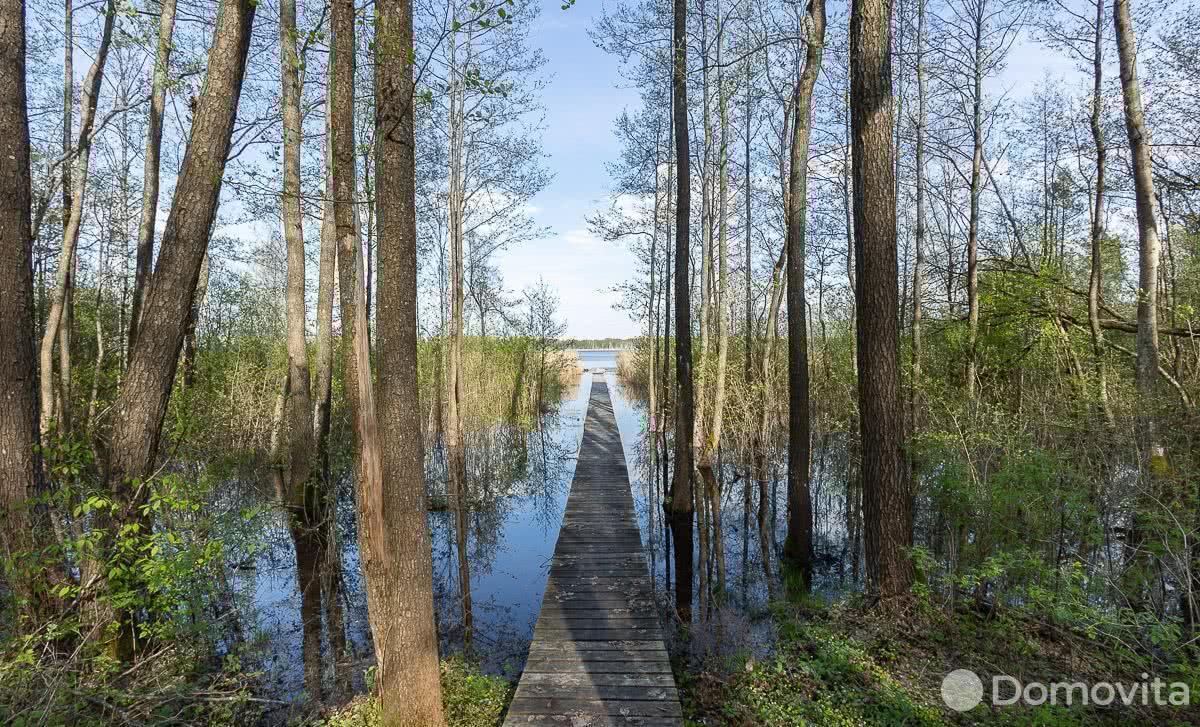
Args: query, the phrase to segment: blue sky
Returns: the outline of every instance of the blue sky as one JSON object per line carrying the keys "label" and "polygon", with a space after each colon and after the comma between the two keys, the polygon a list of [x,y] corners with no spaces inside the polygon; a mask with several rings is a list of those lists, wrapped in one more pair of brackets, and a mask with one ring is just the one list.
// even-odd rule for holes
{"label": "blue sky", "polygon": [[[543,96],[546,127],[543,142],[554,181],[532,201],[536,221],[552,230],[548,237],[507,250],[496,261],[510,290],[518,291],[542,278],[561,296],[560,317],[566,319],[568,337],[635,336],[641,331],[625,312],[612,309],[621,296],[612,289],[630,277],[636,261],[623,242],[612,243],[600,241],[588,233],[586,215],[609,204],[610,180],[604,164],[617,158],[621,150],[613,132],[613,121],[625,109],[636,109],[640,102],[636,91],[620,77],[618,59],[598,49],[586,32],[603,7],[603,0],[582,0],[565,12],[557,1],[545,3],[531,35],[531,44],[542,48],[548,60],[550,79]],[[988,80],[988,94],[1014,101],[1024,96],[1048,74],[1074,82],[1079,78],[1073,60],[1064,55],[1050,51],[1023,33],[1008,54],[1006,66],[999,76]]]}
{"label": "blue sky", "polygon": [[617,59],[597,49],[586,32],[603,5],[595,0],[584,0],[565,12],[557,2],[546,2],[534,28],[530,41],[544,50],[551,77],[543,96],[546,125],[543,143],[554,178],[550,186],[533,200],[536,221],[551,228],[550,237],[506,250],[496,261],[510,290],[518,291],[542,278],[560,294],[561,315],[568,323],[567,335],[575,337],[636,336],[639,330],[624,312],[612,309],[619,296],[611,289],[629,277],[635,260],[623,243],[606,243],[589,235],[585,217],[592,211],[608,204],[610,181],[604,165],[619,155],[619,145],[612,132],[613,120],[626,108],[635,108],[639,102],[636,89],[621,88]]}

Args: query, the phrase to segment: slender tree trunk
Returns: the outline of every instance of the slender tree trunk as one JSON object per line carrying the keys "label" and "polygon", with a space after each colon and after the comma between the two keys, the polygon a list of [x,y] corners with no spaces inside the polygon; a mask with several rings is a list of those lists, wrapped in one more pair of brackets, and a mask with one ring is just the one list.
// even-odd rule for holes
{"label": "slender tree trunk", "polygon": [[[698,466],[708,502],[707,509],[712,527],[712,546],[716,568],[718,594],[725,592],[725,566],[721,520],[721,492],[718,457],[722,434],[729,343],[730,299],[728,280],[728,234],[727,211],[728,183],[728,100],[722,71],[718,76],[718,107],[720,130],[717,164],[717,199],[716,206],[718,226],[717,259],[716,309],[717,359],[713,379],[711,415]],[[720,65],[723,24],[718,29],[717,61]]]}
{"label": "slender tree trunk", "polygon": [[3,577],[18,598],[31,598],[37,573],[21,573],[15,568],[33,545],[27,499],[34,494],[40,471],[35,359],[33,341],[35,327],[32,256],[30,154],[25,65],[26,45],[25,0],[16,0],[0,6],[0,339],[6,343],[0,348],[0,560],[15,570],[4,570]]}
{"label": "slender tree trunk", "polygon": [[1094,0],[1096,9],[1093,43],[1093,90],[1091,102],[1090,127],[1095,147],[1096,172],[1091,225],[1091,259],[1088,294],[1088,312],[1098,384],[1098,394],[1104,419],[1110,429],[1116,426],[1108,397],[1107,370],[1104,358],[1104,340],[1099,321],[1099,306],[1103,283],[1102,252],[1106,175],[1107,147],[1101,118],[1103,98],[1103,54],[1104,0]]}
{"label": "slender tree trunk", "polygon": [[[444,724],[438,663],[438,645],[433,606],[431,549],[427,520],[417,372],[417,252],[415,178],[413,24],[411,0],[383,0],[377,6],[376,32],[375,117],[376,210],[379,236],[378,324],[379,374],[379,465],[364,482],[360,497],[360,526],[365,537],[364,560],[371,622],[379,665],[379,683],[382,696],[381,724],[438,727]],[[359,333],[360,387],[365,384],[366,341]]]}
{"label": "slender tree trunk", "polygon": [[144,162],[142,211],[138,234],[133,291],[131,295],[130,320],[127,339],[127,357],[132,355],[136,340],[146,286],[151,270],[159,190],[161,147],[168,77],[177,0],[161,0],[160,7],[158,42],[155,56]]}
{"label": "slender tree trunk", "polygon": [[[341,661],[347,651],[345,624],[340,596],[342,587],[340,542],[337,531],[337,486],[330,470],[329,438],[331,423],[333,358],[333,301],[336,282],[336,219],[333,184],[334,161],[332,151],[331,114],[326,116],[325,179],[318,274],[317,329],[313,422],[315,453],[318,462],[316,475],[319,483],[318,516],[322,600],[334,671],[334,701],[339,700],[350,694],[350,674]],[[332,109],[332,83],[326,89],[326,104]]]}
{"label": "slender tree trunk", "polygon": [[811,464],[809,394],[809,368],[805,269],[806,265],[807,170],[812,119],[812,99],[823,56],[826,20],[824,0],[810,0],[805,25],[808,30],[805,62],[793,92],[794,120],[790,149],[789,196],[787,211],[787,287],[789,398],[788,437],[788,531],[784,546],[784,557],[798,572],[804,589],[811,587],[813,523],[809,476]]}
{"label": "slender tree trunk", "polygon": [[302,136],[300,67],[302,60],[297,51],[296,0],[280,0],[280,29],[283,133],[282,192],[281,202],[283,229],[287,252],[287,289],[288,419],[289,453],[280,496],[288,511],[297,564],[297,575],[301,597],[301,616],[305,688],[311,701],[319,704],[323,699],[321,646],[322,638],[321,591],[320,504],[319,473],[314,472],[312,456],[315,438],[306,334],[306,262],[301,203],[301,183],[300,162]]}
{"label": "slender tree trunk", "polygon": [[693,465],[694,402],[691,341],[690,264],[690,164],[687,93],[687,0],[673,0],[673,74],[672,78],[677,174],[675,249],[674,269],[676,293],[675,303],[676,335],[675,459],[672,488],[670,517],[676,561],[675,595],[677,613],[684,623],[690,622],[693,591],[693,500],[691,476]]}
{"label": "slender tree trunk", "polygon": [[455,516],[459,583],[464,649],[470,653],[472,641],[473,613],[471,597],[466,510],[467,489],[464,432],[462,417],[465,260],[464,255],[465,179],[464,160],[465,134],[465,82],[461,76],[469,67],[470,35],[467,40],[467,62],[460,66],[457,60],[458,33],[452,32],[449,41],[448,62],[450,78],[449,101],[449,188],[448,207],[450,250],[450,333],[445,397],[447,404],[446,427],[449,491]]}
{"label": "slender tree trunk", "polygon": [[[330,142],[333,168],[331,174],[342,344],[344,359],[344,386],[347,405],[351,412],[359,412],[357,359],[353,347],[356,316],[359,300],[356,296],[356,267],[362,259],[357,210],[357,169],[354,118],[355,96],[355,8],[352,0],[333,0],[331,17],[333,34],[330,63]],[[351,461],[356,465],[359,461],[359,417],[351,416],[353,440]]]}
{"label": "slender tree trunk", "polygon": [[926,108],[927,94],[925,56],[926,26],[926,10],[927,0],[917,0],[916,77],[918,89],[918,107],[915,134],[915,193],[916,219],[911,326],[912,341],[910,375],[910,403],[909,432],[916,433],[919,424],[921,408],[922,346],[922,300],[924,292],[925,257],[927,233],[926,204],[926,153],[925,149],[928,119]]}
{"label": "slender tree trunk", "polygon": [[902,455],[902,417],[898,393],[898,303],[896,253],[896,201],[891,147],[892,125],[889,0],[853,0],[850,39],[853,159],[854,224],[860,429],[861,433],[863,498],[869,590],[884,605],[907,596],[914,573],[906,552],[912,541],[912,502]]}
{"label": "slender tree trunk", "polygon": [[[56,339],[60,348],[60,389],[57,393],[60,404],[57,413],[60,425],[65,423],[69,413],[70,375],[69,329],[70,325],[70,293],[83,215],[83,206],[88,176],[93,129],[100,90],[115,23],[115,0],[109,0],[105,7],[102,35],[95,59],[84,81],[79,134],[73,161],[75,168],[69,180],[73,185],[68,199],[62,251],[40,351],[41,431],[45,436],[56,416],[53,363],[53,355]],[[68,158],[63,161],[64,168],[71,166],[72,160]]]}
{"label": "slender tree trunk", "polygon": [[[358,495],[370,490],[368,478],[378,475],[378,469],[364,469],[363,420],[369,414],[371,418],[369,433],[375,435],[373,466],[378,467],[378,442],[374,414],[369,365],[369,346],[362,279],[363,259],[356,202],[357,195],[354,116],[355,38],[355,0],[334,0],[332,10],[333,44],[331,49],[329,95],[331,112],[329,120],[331,165],[330,189],[333,217],[333,232],[338,278],[344,359],[344,389],[348,407],[352,414],[352,467]],[[336,533],[336,499],[328,503],[330,511],[327,540],[325,604],[335,661],[335,686],[345,695],[349,692],[349,670],[338,667],[336,660],[346,653],[341,603],[341,562]],[[363,404],[359,384],[363,379],[369,406]],[[365,545],[366,535],[360,527],[359,534],[360,544]]]}
{"label": "slender tree trunk", "polygon": [[[1137,314],[1135,386],[1138,394],[1136,408],[1136,431],[1142,474],[1141,485],[1145,501],[1155,499],[1155,483],[1167,470],[1167,457],[1155,416],[1159,371],[1157,306],[1158,302],[1158,272],[1160,249],[1149,131],[1145,121],[1137,72],[1137,43],[1128,0],[1114,0],[1114,12],[1125,122],[1131,152],[1139,238],[1139,282]],[[1146,525],[1136,516],[1128,542],[1132,560],[1142,560]],[[1148,577],[1143,568],[1135,565],[1129,598],[1136,604],[1142,604]]]}
{"label": "slender tree trunk", "polygon": [[973,405],[977,398],[977,346],[979,317],[978,302],[978,239],[980,208],[980,198],[982,186],[983,136],[983,122],[982,107],[983,97],[984,29],[986,2],[981,0],[976,5],[974,36],[972,112],[972,133],[973,151],[970,184],[970,208],[968,224],[967,257],[967,277],[968,323],[965,380],[968,400]]}

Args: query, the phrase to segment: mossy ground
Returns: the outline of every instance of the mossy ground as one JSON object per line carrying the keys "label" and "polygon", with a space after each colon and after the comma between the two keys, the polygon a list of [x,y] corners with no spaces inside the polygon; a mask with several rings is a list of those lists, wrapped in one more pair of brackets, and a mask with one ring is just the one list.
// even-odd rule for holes
{"label": "mossy ground", "polygon": [[1142,706],[1111,708],[1088,706],[993,707],[985,695],[985,703],[962,715],[945,707],[941,695],[942,678],[953,669],[971,669],[982,677],[988,695],[993,674],[1009,674],[1025,683],[1065,681],[1140,683],[1148,670],[1168,681],[1189,681],[1191,692],[1200,700],[1200,669],[1160,666],[1156,673],[1149,661],[1111,640],[1040,623],[1019,615],[991,618],[969,611],[953,615],[917,611],[886,615],[842,604],[831,608],[783,606],[776,610],[781,635],[773,656],[760,660],[743,658],[711,661],[701,669],[677,674],[690,725],[769,726],[809,725],[835,727],[961,724],[1006,726],[1175,725],[1200,724],[1200,707]]}

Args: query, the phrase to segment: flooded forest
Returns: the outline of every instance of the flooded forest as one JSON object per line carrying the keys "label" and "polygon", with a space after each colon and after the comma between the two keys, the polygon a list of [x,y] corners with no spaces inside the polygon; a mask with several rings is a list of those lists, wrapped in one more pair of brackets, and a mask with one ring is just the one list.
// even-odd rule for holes
{"label": "flooded forest", "polygon": [[[308,725],[325,727],[1035,725],[1200,725],[1200,92],[1200,4],[1191,0],[51,0],[0,0],[0,725]],[[653,636],[629,641],[578,633],[544,645],[549,622],[572,617]],[[632,514],[604,510],[595,462]],[[565,572],[590,601],[568,615]],[[587,556],[562,555],[560,544],[592,541]],[[600,426],[611,445],[580,454]],[[621,531],[637,552],[605,545]],[[663,651],[661,669],[632,660]]]}

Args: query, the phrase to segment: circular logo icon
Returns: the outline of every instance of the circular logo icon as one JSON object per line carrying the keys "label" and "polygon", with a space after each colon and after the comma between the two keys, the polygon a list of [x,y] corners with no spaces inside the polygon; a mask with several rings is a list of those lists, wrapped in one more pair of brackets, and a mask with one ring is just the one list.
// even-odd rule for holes
{"label": "circular logo icon", "polygon": [[969,711],[981,703],[983,696],[983,684],[979,676],[973,671],[966,669],[958,669],[949,673],[944,677],[941,688],[941,694],[946,705],[953,710],[960,712]]}

